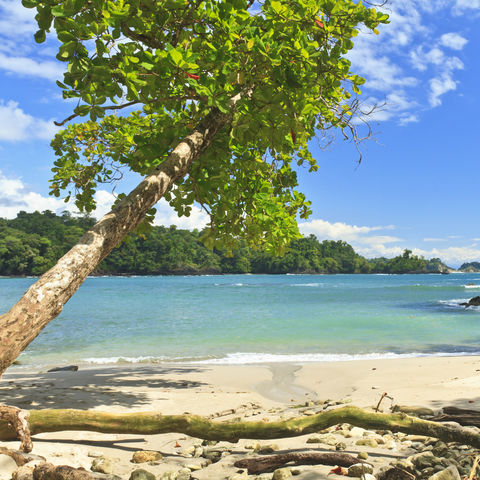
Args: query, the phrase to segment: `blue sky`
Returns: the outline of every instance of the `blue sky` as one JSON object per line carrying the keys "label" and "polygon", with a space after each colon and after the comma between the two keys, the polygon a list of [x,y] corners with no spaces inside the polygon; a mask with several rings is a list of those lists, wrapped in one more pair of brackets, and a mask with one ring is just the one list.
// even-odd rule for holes
{"label": "blue sky", "polygon": [[[342,140],[341,135],[324,151],[314,141],[311,145],[321,168],[315,175],[300,171],[301,188],[313,202],[313,216],[299,227],[304,234],[314,233],[321,239],[342,239],[352,244],[358,252],[370,257],[397,255],[407,248],[427,257],[438,256],[455,267],[464,261],[480,260],[480,232],[478,228],[477,213],[480,202],[478,150],[480,138],[478,115],[479,110],[480,46],[480,0],[391,0],[382,10],[391,15],[391,24],[382,27],[379,36],[361,33],[350,56],[354,71],[367,79],[362,96],[365,111],[373,104],[384,105],[370,117],[374,136],[362,144],[363,162],[358,166],[358,154],[353,144]],[[49,209],[59,212],[65,209],[65,203],[48,196],[48,181],[54,157],[48,143],[56,130],[52,121],[62,119],[71,113],[72,104],[61,99],[55,80],[62,77],[63,65],[56,61],[54,40],[38,45],[33,40],[35,25],[32,11],[23,8],[19,0],[0,0],[0,217],[13,218],[19,210],[33,211]],[[208,220],[200,210],[194,210],[192,217],[178,219],[165,202],[160,202],[156,223],[168,225],[174,223],[183,228],[202,227]],[[98,193],[99,215],[106,212],[113,198],[108,189]]]}

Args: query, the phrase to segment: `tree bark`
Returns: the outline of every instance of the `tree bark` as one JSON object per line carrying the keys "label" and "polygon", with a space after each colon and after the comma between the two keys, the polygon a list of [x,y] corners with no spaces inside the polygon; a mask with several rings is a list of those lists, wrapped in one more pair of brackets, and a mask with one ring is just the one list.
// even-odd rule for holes
{"label": "tree bark", "polygon": [[257,474],[272,471],[292,461],[294,465],[327,465],[345,467],[349,467],[358,463],[367,463],[349,454],[332,452],[325,453],[315,452],[293,452],[289,453],[244,459],[234,462],[234,466],[240,468],[247,468],[249,474]]}
{"label": "tree bark", "polygon": [[[204,417],[189,414],[181,415],[163,415],[157,412],[151,412],[116,414],[95,411],[71,410],[30,410],[29,422],[32,435],[45,432],[54,432],[68,430],[123,434],[157,434],[174,432],[208,440],[236,442],[240,439],[268,439],[294,437],[313,433],[338,424],[344,423],[368,429],[376,429],[423,435],[440,439],[446,442],[456,442],[480,448],[480,435],[471,429],[442,424],[401,414],[386,414],[374,413],[351,405],[315,415],[274,422],[216,422]],[[16,438],[16,430],[4,421],[0,421],[0,440],[11,440]]]}
{"label": "tree bark", "polygon": [[[0,376],[50,321],[60,314],[65,304],[77,290],[85,279],[122,239],[142,221],[146,214],[172,186],[174,182],[184,177],[192,164],[210,144],[217,132],[229,121],[230,115],[221,113],[215,108],[193,132],[180,142],[163,163],[142,181],[131,193],[81,237],[78,243],[35,283],[30,287],[16,305],[0,317]],[[236,99],[232,99],[233,106]]]}

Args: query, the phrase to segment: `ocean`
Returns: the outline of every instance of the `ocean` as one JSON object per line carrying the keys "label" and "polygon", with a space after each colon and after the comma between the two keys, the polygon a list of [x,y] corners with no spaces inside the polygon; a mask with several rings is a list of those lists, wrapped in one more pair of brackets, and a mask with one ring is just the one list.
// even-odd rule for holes
{"label": "ocean", "polygon": [[[480,274],[451,274],[447,275],[245,275],[199,276],[89,277],[64,309],[61,315],[50,323],[19,358],[23,366],[41,366],[80,363],[98,364],[130,362],[155,362],[241,364],[249,363],[326,361],[413,356],[457,355],[480,354],[480,310],[477,306],[466,309],[458,304],[480,294]],[[0,278],[0,312],[6,312],[33,282],[35,278]]]}

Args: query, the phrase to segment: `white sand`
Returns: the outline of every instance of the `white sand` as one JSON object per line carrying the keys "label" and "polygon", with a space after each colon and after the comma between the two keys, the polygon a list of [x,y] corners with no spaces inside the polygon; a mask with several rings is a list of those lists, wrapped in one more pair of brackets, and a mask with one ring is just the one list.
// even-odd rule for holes
{"label": "white sand", "polygon": [[[166,414],[179,414],[187,412],[203,415],[217,414],[228,409],[236,409],[235,414],[218,416],[218,421],[247,416],[247,419],[278,418],[295,414],[299,410],[291,409],[293,405],[308,401],[349,399],[353,404],[361,407],[375,405],[384,391],[394,400],[385,399],[383,405],[386,411],[391,404],[426,406],[436,410],[447,405],[480,409],[480,357],[466,356],[462,357],[439,357],[304,364],[283,364],[232,366],[208,365],[174,365],[168,364],[105,366],[94,368],[81,366],[78,372],[43,373],[16,367],[6,372],[0,384],[0,402],[27,409],[60,408],[92,409],[111,412],[156,411]],[[185,448],[195,440],[176,433],[152,436],[100,434],[89,432],[59,432],[36,435],[34,453],[45,456],[49,462],[89,468],[95,455],[106,455],[114,460],[114,473],[126,479],[135,468],[144,468],[158,475],[164,471],[177,470],[183,465],[200,463],[201,459],[182,457],[174,446],[177,441]],[[236,472],[232,465],[236,455],[231,455],[221,462],[194,473],[195,478],[225,478]],[[130,462],[133,452],[142,449],[158,450],[164,454],[164,460],[157,465],[135,465]],[[306,437],[274,441],[284,450],[303,449],[313,447],[305,444]],[[384,463],[393,457],[407,455],[408,451],[388,451],[367,449],[373,457]],[[18,442],[0,442],[0,445],[16,449]],[[328,473],[328,467],[318,467],[321,474]],[[234,447],[241,449],[248,442],[243,441]],[[308,478],[308,471],[297,478]],[[323,449],[333,449],[324,445],[319,445]]]}

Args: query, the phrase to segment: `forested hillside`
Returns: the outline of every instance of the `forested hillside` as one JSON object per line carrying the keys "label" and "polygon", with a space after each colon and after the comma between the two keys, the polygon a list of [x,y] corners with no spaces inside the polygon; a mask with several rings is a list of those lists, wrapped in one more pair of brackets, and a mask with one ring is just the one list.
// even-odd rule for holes
{"label": "forested hillside", "polygon": [[[144,238],[131,235],[128,240],[117,247],[98,267],[96,274],[164,274],[279,273],[396,273],[441,272],[446,268],[439,259],[426,260],[405,249],[403,255],[391,259],[383,258],[368,260],[356,253],[350,245],[342,241],[325,240],[321,242],[313,235],[293,241],[289,250],[283,257],[276,257],[263,251],[249,249],[242,245],[230,256],[223,252],[206,248],[201,241],[202,232],[178,229],[174,226],[167,227],[157,226]],[[55,264],[56,260],[70,249],[87,229],[96,221],[89,217],[75,217],[66,212],[59,216],[50,211],[30,213],[21,212],[12,220],[0,219],[0,276],[39,275]]]}

